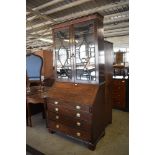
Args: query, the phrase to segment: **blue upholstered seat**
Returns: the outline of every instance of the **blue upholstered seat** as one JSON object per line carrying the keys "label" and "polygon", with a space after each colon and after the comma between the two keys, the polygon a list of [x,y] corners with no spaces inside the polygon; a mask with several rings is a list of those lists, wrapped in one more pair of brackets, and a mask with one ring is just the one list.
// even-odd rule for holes
{"label": "blue upholstered seat", "polygon": [[40,81],[41,79],[41,73],[43,62],[42,58],[39,56],[32,54],[28,55],[26,57],[26,66],[27,76],[30,82],[31,81]]}

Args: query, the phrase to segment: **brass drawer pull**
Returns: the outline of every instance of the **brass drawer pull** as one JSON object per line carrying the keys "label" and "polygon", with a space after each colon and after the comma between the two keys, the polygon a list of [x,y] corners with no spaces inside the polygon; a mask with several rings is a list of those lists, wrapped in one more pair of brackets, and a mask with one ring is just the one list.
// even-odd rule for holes
{"label": "brass drawer pull", "polygon": [[76,116],[79,117],[80,117],[80,113],[77,113]]}
{"label": "brass drawer pull", "polygon": [[125,81],[122,81],[123,84]]}
{"label": "brass drawer pull", "polygon": [[78,125],[76,126],[81,126],[81,123],[79,122],[75,123]]}
{"label": "brass drawer pull", "polygon": [[81,136],[80,132],[77,132],[76,134],[79,138]]}
{"label": "brass drawer pull", "polygon": [[76,110],[77,108],[78,110],[82,108],[80,106],[76,106]]}
{"label": "brass drawer pull", "polygon": [[58,101],[54,101],[54,103],[56,106],[59,102]]}
{"label": "brass drawer pull", "polygon": [[59,117],[60,116],[56,115],[56,119],[59,119]]}
{"label": "brass drawer pull", "polygon": [[55,111],[58,112],[60,110],[57,108],[55,108]]}
{"label": "brass drawer pull", "polygon": [[59,128],[59,125],[57,123],[56,128]]}

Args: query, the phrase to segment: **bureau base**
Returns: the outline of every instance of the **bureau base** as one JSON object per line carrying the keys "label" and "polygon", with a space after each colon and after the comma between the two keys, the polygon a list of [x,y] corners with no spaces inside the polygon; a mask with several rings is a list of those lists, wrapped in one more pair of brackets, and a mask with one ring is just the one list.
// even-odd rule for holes
{"label": "bureau base", "polygon": [[73,138],[79,140],[87,145],[90,150],[94,150],[98,141],[99,141],[104,134],[106,126],[112,122],[112,113],[111,106],[107,97],[109,95],[107,89],[108,86],[104,83],[98,85],[94,84],[95,85],[89,84],[79,84],[73,85],[75,84],[69,83],[55,82],[46,99],[47,105],[47,111],[48,125],[49,131],[53,133],[55,132],[59,132],[65,135]]}
{"label": "bureau base", "polygon": [[[103,131],[103,133],[101,135],[97,140],[98,141],[92,142],[84,141],[80,139],[76,138],[72,136],[68,135],[67,136],[68,137],[72,139],[78,140],[79,141],[88,147],[88,149],[91,149],[89,150],[94,151],[96,149],[96,145],[101,138],[104,137],[105,133],[105,131]],[[49,129],[48,129],[51,134],[60,133],[66,136],[66,135],[67,134],[65,134],[61,132]]]}

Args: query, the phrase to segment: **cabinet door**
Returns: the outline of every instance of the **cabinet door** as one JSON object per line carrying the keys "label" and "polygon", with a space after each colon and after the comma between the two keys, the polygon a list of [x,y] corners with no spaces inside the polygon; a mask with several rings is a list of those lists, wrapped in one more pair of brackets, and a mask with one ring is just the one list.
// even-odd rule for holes
{"label": "cabinet door", "polygon": [[73,66],[71,58],[71,46],[69,27],[67,27],[62,29],[56,30],[54,32],[54,38],[55,48],[54,46],[55,54],[55,62],[56,78],[57,80],[66,81],[72,81],[73,78],[72,73],[72,66]]}
{"label": "cabinet door", "polygon": [[87,82],[91,83],[95,83],[97,82],[96,67],[96,55],[95,46],[94,23],[93,21],[85,22],[74,25],[74,31],[73,35],[74,41],[75,59],[74,62],[75,80],[77,82],[82,82],[87,83]]}

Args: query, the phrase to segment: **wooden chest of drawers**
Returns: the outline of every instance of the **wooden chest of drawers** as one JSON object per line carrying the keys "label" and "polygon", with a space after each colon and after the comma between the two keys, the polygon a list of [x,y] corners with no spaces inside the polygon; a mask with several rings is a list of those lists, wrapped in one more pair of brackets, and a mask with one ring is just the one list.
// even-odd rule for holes
{"label": "wooden chest of drawers", "polygon": [[124,79],[113,79],[113,94],[112,92],[113,100],[113,108],[114,108],[122,110],[127,110],[128,98],[128,80]]}
{"label": "wooden chest of drawers", "polygon": [[108,105],[105,103],[104,94],[105,88],[104,84],[99,85],[91,84],[77,84],[69,83],[55,82],[53,86],[48,95],[47,102],[47,109],[48,125],[49,131],[53,133],[56,132],[61,132],[65,134],[80,140],[86,143],[90,149],[94,150],[97,142],[104,134],[105,128],[107,124],[111,122],[111,117],[108,117],[109,115]]}

